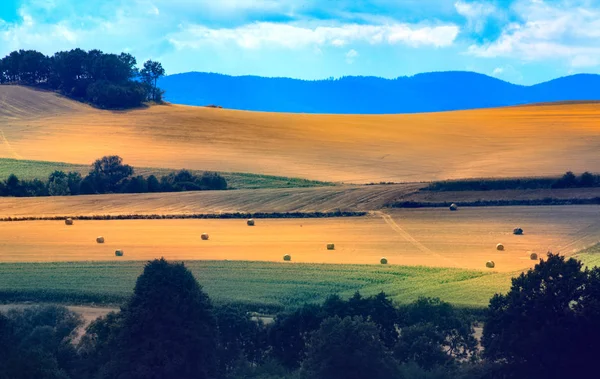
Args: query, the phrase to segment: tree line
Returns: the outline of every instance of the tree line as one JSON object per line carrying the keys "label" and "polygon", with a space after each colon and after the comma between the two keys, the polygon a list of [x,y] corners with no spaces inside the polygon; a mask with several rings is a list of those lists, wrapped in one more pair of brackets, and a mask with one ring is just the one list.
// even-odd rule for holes
{"label": "tree line", "polygon": [[333,294],[323,304],[308,304],[296,310],[279,314],[269,324],[237,305],[215,305],[183,263],[170,263],[162,259],[149,262],[136,283],[133,295],[121,309],[91,323],[79,339],[75,330],[83,323],[81,317],[60,306],[42,306],[13,310],[0,315],[0,378],[22,379],[115,378],[142,379],[166,378],[345,379],[382,378],[401,379],[550,378],[589,377],[596,369],[595,358],[600,351],[600,269],[583,269],[580,261],[550,254],[534,268],[514,279],[508,294],[495,294],[483,315],[483,336],[479,344],[474,337],[474,315],[437,299],[422,298],[408,305],[395,305],[384,292],[366,298],[357,293],[347,300]]}
{"label": "tree line", "polygon": [[137,107],[148,101],[161,102],[163,93],[157,86],[157,80],[166,74],[160,62],[149,60],[144,63],[140,70],[137,66],[137,59],[129,53],[114,54],[106,53],[99,50],[86,51],[78,48],[68,51],[60,51],[51,56],[47,56],[35,50],[20,50],[12,52],[0,60],[0,84],[17,84],[42,87],[52,90],[56,90],[69,97],[81,101],[88,102],[100,108],[113,109],[121,109]]}
{"label": "tree line", "polygon": [[78,172],[53,171],[45,182],[39,179],[27,180],[19,180],[17,176],[13,174],[0,183],[0,196],[15,197],[60,196],[116,193],[178,192],[183,191],[218,190],[227,190],[227,181],[220,174],[213,172],[204,172],[200,175],[195,175],[186,169],[163,176],[159,179],[153,175],[146,177],[139,175],[134,175],[135,171],[133,167],[124,163],[120,156],[105,156],[94,162],[89,173],[84,177]]}
{"label": "tree line", "polygon": [[424,190],[435,191],[474,191],[505,190],[514,189],[518,190],[529,189],[552,189],[600,187],[600,175],[596,175],[586,171],[579,176],[568,170],[561,178],[519,178],[497,179],[469,179],[442,181],[430,183]]}

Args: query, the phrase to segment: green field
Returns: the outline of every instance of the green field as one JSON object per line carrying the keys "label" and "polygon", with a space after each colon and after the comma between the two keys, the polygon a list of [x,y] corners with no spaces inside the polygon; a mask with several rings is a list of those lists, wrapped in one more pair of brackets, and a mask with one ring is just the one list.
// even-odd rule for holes
{"label": "green field", "polygon": [[[367,296],[383,291],[399,303],[411,302],[421,296],[437,297],[461,306],[478,307],[486,306],[490,297],[498,291],[508,290],[511,274],[446,268],[410,267],[404,266],[297,264],[258,262],[190,261],[185,263],[191,270],[211,297],[218,303],[231,302],[247,304],[258,310],[269,310],[295,307],[305,303],[323,301],[329,294],[337,293],[343,296],[349,296],[358,290]],[[131,293],[137,277],[143,269],[143,262],[76,262],[72,263],[34,263],[0,264],[0,302],[23,301],[57,301],[65,303],[96,303],[113,304],[121,302]]]}
{"label": "green field", "polygon": [[[20,179],[27,180],[37,179],[46,180],[52,172],[58,170],[66,172],[71,171],[78,172],[84,177],[90,170],[90,165],[68,164],[70,163],[23,160],[5,158],[0,158],[0,180],[5,180],[9,175],[14,174]],[[243,173],[219,173],[227,180],[229,189],[285,188],[328,186],[333,185],[333,183],[322,182],[298,178],[291,178],[266,175]],[[135,168],[135,174],[145,176],[154,175],[158,177],[166,175],[178,169],[140,168]],[[196,174],[201,173],[201,171],[189,170]]]}

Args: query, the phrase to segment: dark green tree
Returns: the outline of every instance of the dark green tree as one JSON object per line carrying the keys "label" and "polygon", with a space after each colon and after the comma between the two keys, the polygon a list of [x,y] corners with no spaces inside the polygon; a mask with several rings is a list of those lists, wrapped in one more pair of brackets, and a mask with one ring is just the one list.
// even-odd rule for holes
{"label": "dark green tree", "polygon": [[411,304],[402,308],[403,320],[399,339],[394,351],[395,357],[401,362],[415,362],[420,366],[427,369],[469,358],[473,359],[477,358],[477,342],[473,335],[474,331],[469,319],[457,312],[451,304],[430,298],[421,298]]}
{"label": "dark green tree", "polygon": [[94,184],[93,185],[97,193],[114,193],[119,192],[121,182],[132,175],[134,171],[132,167],[123,163],[122,157],[117,156],[106,156],[97,160],[93,163],[92,168],[88,176]]}
{"label": "dark green tree", "polygon": [[341,320],[338,316],[324,320],[317,331],[311,335],[306,357],[302,364],[301,377],[309,379],[353,379],[376,378],[387,379],[393,377],[395,370],[395,363],[379,336],[379,330],[376,324],[364,320],[360,317],[347,317]]}
{"label": "dark green tree", "polygon": [[61,171],[55,171],[49,175],[47,184],[48,190],[48,194],[51,196],[66,196],[71,194],[67,174]]}
{"label": "dark green tree", "polygon": [[104,369],[107,378],[150,379],[168,378],[191,379],[214,378],[217,372],[217,326],[210,300],[189,270],[182,264],[173,264],[161,259],[150,262],[145,266],[143,274],[137,280],[133,295],[122,311],[122,326],[110,361]]}
{"label": "dark green tree", "polygon": [[484,328],[482,343],[485,348],[485,356],[494,361],[506,363],[508,374],[512,377],[535,377],[552,378],[585,377],[596,370],[595,358],[600,352],[600,325],[597,321],[600,317],[600,273],[596,267],[592,270],[582,270],[582,263],[574,259],[549,253],[547,258],[528,271],[513,279],[510,291],[505,295],[497,294],[490,301],[487,318]]}
{"label": "dark green tree", "polygon": [[147,179],[148,191],[151,192],[160,192],[161,190],[161,186],[158,180],[155,175],[149,175]]}
{"label": "dark green tree", "polygon": [[6,317],[0,316],[0,339],[7,343],[5,354],[0,355],[0,378],[21,379],[67,379],[76,366],[76,354],[72,342],[75,335],[75,331],[82,323],[81,317],[64,307],[54,306],[38,306],[9,311]]}

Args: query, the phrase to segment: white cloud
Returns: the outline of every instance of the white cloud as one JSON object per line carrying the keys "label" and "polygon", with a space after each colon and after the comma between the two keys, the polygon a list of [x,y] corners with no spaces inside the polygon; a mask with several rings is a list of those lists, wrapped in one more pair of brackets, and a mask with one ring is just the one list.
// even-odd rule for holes
{"label": "white cloud", "polygon": [[459,32],[459,27],[455,25],[428,26],[408,24],[376,25],[345,24],[332,26],[303,26],[288,24],[265,22],[260,22],[233,28],[225,28],[215,29],[200,25],[188,25],[182,26],[179,32],[171,34],[168,39],[178,49],[197,48],[209,44],[218,44],[233,43],[245,49],[257,49],[263,47],[280,47],[294,49],[311,45],[322,46],[327,45],[339,47],[355,42],[374,44],[386,43],[391,44],[403,44],[416,47],[421,46],[446,47],[452,45]]}
{"label": "white cloud", "polygon": [[517,2],[513,9],[523,21],[507,24],[498,39],[490,43],[473,45],[468,48],[468,52],[473,55],[486,58],[505,57],[515,58],[530,61],[553,59],[563,59],[572,66],[589,67],[598,64],[600,57],[600,45],[598,41],[600,37],[600,8],[591,8],[585,4],[581,6],[550,4],[540,1],[533,2],[522,0]]}
{"label": "white cloud", "polygon": [[514,66],[509,64],[507,65],[497,67],[493,70],[491,75],[497,78],[509,81],[514,83],[518,83],[523,81],[523,77],[522,73],[517,70]]}
{"label": "white cloud", "polygon": [[359,54],[356,50],[352,49],[348,51],[345,56],[346,56],[346,61],[348,64],[352,64],[354,61],[359,55]]}
{"label": "white cloud", "polygon": [[487,21],[488,17],[498,11],[496,7],[492,4],[484,2],[467,2],[460,0],[454,4],[456,11],[467,19],[468,23],[467,25],[468,29],[478,32],[482,31]]}

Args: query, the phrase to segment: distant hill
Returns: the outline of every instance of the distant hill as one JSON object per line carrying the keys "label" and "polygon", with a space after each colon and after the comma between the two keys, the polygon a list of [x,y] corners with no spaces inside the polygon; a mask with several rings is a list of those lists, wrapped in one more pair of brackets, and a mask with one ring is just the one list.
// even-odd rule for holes
{"label": "distant hill", "polygon": [[253,76],[231,76],[209,73],[192,72],[167,76],[158,85],[166,91],[165,99],[173,103],[191,105],[219,105],[225,108],[259,111],[311,113],[330,113],[347,114],[351,113],[372,114],[430,112],[495,107],[542,102],[580,100],[600,100],[600,75],[584,74],[570,76],[531,86],[516,85],[484,75],[471,72],[440,72],[419,74],[411,77],[402,77],[395,79],[386,79],[374,77],[348,77],[332,80],[309,81],[286,78],[269,78]]}

